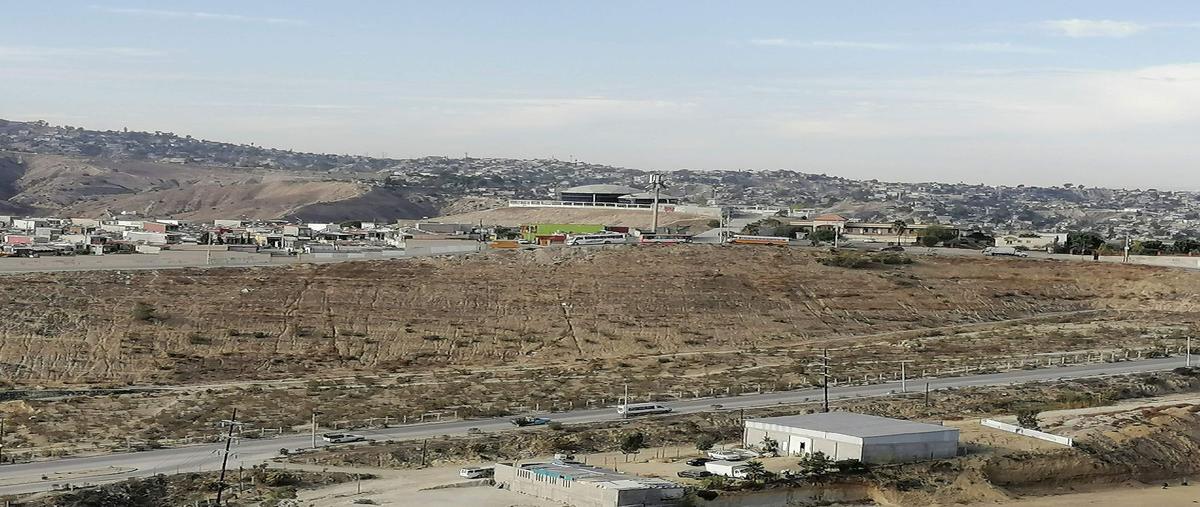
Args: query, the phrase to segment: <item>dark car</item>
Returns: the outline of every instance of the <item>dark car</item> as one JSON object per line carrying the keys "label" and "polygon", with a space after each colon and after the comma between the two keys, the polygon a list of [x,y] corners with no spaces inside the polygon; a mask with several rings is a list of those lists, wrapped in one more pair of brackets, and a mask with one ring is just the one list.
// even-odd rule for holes
{"label": "dark car", "polygon": [[698,479],[711,476],[714,474],[705,470],[683,470],[678,472],[677,471],[677,475],[682,478]]}
{"label": "dark car", "polygon": [[891,245],[893,246],[888,246],[881,249],[880,251],[889,252],[902,252],[906,250],[903,247],[898,245]]}
{"label": "dark car", "polygon": [[703,466],[709,462],[713,460],[709,458],[701,457],[699,458],[695,458],[687,460],[686,464],[690,466]]}
{"label": "dark car", "polygon": [[542,417],[534,417],[526,416],[513,419],[510,421],[515,425],[519,427],[545,425],[552,421],[548,418]]}

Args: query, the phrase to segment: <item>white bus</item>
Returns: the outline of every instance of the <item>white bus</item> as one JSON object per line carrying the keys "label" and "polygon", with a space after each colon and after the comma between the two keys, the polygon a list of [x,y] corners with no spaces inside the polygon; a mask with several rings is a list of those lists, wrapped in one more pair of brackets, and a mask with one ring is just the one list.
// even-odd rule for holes
{"label": "white bus", "polygon": [[683,243],[690,243],[692,240],[690,235],[682,234],[669,234],[647,233],[639,236],[639,243],[647,244],[654,243],[672,244]]}
{"label": "white bus", "polygon": [[638,404],[631,404],[627,405],[623,404],[617,406],[617,410],[618,414],[626,417],[633,416],[653,414],[663,414],[672,412],[672,408],[655,403],[640,403]]}
{"label": "white bus", "polygon": [[610,232],[603,232],[601,233],[574,235],[568,236],[565,243],[572,246],[585,245],[617,244],[621,244],[626,242],[626,235],[622,233]]}

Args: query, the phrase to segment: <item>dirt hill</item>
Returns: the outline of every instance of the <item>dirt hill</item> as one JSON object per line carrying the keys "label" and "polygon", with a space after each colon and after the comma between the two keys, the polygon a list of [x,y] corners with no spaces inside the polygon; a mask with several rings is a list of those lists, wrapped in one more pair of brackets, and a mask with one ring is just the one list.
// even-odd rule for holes
{"label": "dirt hill", "polygon": [[201,166],[101,159],[83,159],[50,155],[0,153],[0,212],[33,213],[70,217],[101,217],[110,212],[132,211],[148,216],[200,220],[235,218],[322,220],[334,221],[348,219],[393,220],[399,218],[416,218],[436,214],[436,208],[425,199],[397,189],[384,189],[349,180],[333,180],[319,173]]}

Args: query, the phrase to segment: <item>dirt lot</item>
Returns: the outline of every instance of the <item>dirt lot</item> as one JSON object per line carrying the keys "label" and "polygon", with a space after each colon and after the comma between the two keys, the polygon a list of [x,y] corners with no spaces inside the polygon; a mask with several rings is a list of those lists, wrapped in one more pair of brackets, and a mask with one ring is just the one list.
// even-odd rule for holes
{"label": "dirt lot", "polygon": [[[912,265],[857,270],[819,265],[819,253],[772,248],[693,245],[685,248],[558,248],[467,257],[270,268],[38,274],[8,276],[0,290],[0,308],[10,317],[0,324],[0,380],[20,386],[55,384],[190,383],[258,378],[323,377],[386,373],[412,373],[459,368],[504,370],[551,365],[573,371],[619,370],[649,354],[740,352],[817,345],[848,336],[837,345],[869,346],[879,354],[894,358],[893,350],[910,350],[904,359],[961,356],[963,351],[1010,354],[1157,346],[1192,329],[1197,304],[1191,296],[1200,286],[1200,274],[1130,266],[929,258]],[[1074,324],[1060,329],[1015,328],[999,321],[1056,313]],[[660,369],[683,374],[708,368],[704,359],[661,363]],[[717,358],[722,365],[757,366],[755,358],[742,359]],[[993,323],[962,336],[960,324]]]}
{"label": "dirt lot", "polygon": [[[909,376],[1093,359],[1157,354],[1182,345],[1181,337],[1196,331],[1196,304],[1190,296],[1200,287],[1200,274],[1131,266],[922,257],[916,264],[866,269],[821,266],[819,252],[769,248],[694,245],[686,248],[559,248],[464,257],[275,268],[37,274],[9,276],[0,288],[0,306],[10,317],[0,324],[0,381],[13,388],[0,406],[16,444],[35,447],[111,441],[128,433],[140,440],[211,436],[208,427],[236,405],[255,428],[286,428],[303,423],[317,406],[332,420],[359,425],[384,417],[484,416],[612,403],[626,382],[636,396],[656,399],[801,387],[817,381],[808,365],[823,346],[831,349],[839,383],[899,375],[898,360],[907,360]],[[129,384],[183,386],[167,391],[70,397],[70,401],[32,399],[49,386],[123,387]]]}

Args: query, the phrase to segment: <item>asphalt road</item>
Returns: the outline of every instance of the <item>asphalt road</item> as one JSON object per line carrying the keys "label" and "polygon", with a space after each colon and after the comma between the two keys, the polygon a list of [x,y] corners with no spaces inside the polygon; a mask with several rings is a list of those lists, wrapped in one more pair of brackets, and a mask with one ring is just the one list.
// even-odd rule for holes
{"label": "asphalt road", "polygon": [[[0,495],[23,494],[49,490],[55,485],[67,483],[78,486],[103,483],[144,476],[219,469],[221,461],[221,445],[208,444],[150,451],[63,459],[0,466]],[[927,381],[931,390],[981,386],[989,386],[1168,370],[1183,365],[1184,359],[1176,357],[1112,363],[1101,363],[936,379],[915,379],[908,382],[908,391],[922,392]],[[822,395],[819,388],[721,398],[702,398],[666,403],[677,413],[692,413],[718,410],[713,404],[720,404],[720,411],[820,401]],[[355,432],[376,440],[401,440],[464,434],[472,427],[487,432],[515,430],[507,418],[430,423]],[[244,439],[237,440],[229,461],[231,468],[258,464],[278,455],[281,448],[296,449],[311,447],[310,436],[288,436],[264,440]],[[885,396],[897,393],[902,389],[898,381],[884,384],[830,388],[830,400]],[[548,414],[552,419],[566,424],[604,421],[620,419],[613,408],[603,408]]]}

